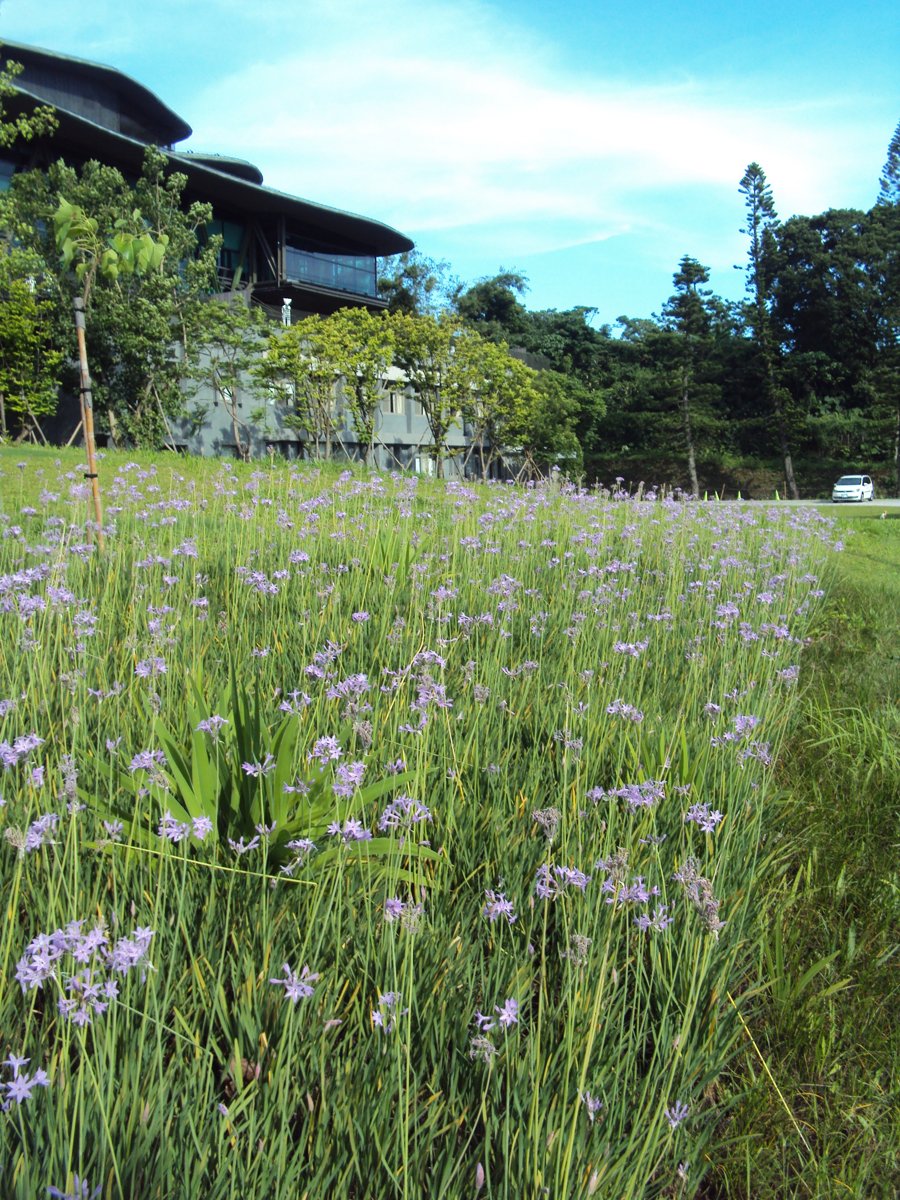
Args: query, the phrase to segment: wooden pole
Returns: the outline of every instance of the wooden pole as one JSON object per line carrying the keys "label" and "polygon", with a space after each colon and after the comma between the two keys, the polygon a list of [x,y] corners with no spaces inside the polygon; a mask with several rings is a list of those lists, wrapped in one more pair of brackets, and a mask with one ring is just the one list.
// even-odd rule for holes
{"label": "wooden pole", "polygon": [[85,475],[91,482],[98,548],[104,550],[103,518],[96,459],[93,414],[91,382],[89,374],[86,347],[84,302],[82,297],[74,297],[75,321],[79,355],[81,408],[88,462],[88,471]]}

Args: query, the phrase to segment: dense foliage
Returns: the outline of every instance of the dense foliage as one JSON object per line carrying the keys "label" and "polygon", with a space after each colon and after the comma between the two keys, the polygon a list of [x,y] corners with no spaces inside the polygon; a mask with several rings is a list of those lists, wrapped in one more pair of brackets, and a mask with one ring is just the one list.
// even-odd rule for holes
{"label": "dense foliage", "polygon": [[[131,185],[117,170],[91,162],[78,172],[62,162],[18,175],[0,205],[5,252],[0,288],[6,374],[0,377],[0,422],[8,433],[42,437],[41,424],[60,388],[73,392],[71,299],[82,287],[54,241],[52,215],[60,202],[76,206],[95,224],[107,258],[115,239],[145,237],[167,248],[158,270],[97,276],[89,297],[88,345],[99,427],[121,445],[170,445],[170,421],[187,415],[201,424],[204,408],[191,402],[200,385],[231,413],[237,451],[249,453],[248,421],[264,420],[265,407],[239,412],[238,389],[281,397],[310,457],[329,456],[336,434],[334,398],[339,379],[357,431],[360,458],[370,458],[383,386],[392,366],[402,369],[414,387],[432,438],[427,450],[441,474],[450,430],[466,421],[470,435],[470,459],[486,476],[501,447],[510,453],[507,468],[540,475],[553,467],[595,483],[617,458],[669,459],[668,480],[700,494],[713,463],[777,459],[787,492],[796,497],[804,480],[794,465],[826,460],[876,473],[880,489],[900,489],[900,129],[891,142],[875,205],[868,211],[836,210],[779,220],[773,189],[760,165],[751,162],[739,183],[748,245],[745,304],[728,303],[708,291],[709,269],[684,253],[673,276],[673,292],[653,318],[619,317],[618,330],[593,325],[593,309],[530,311],[524,304],[528,281],[511,270],[466,286],[450,276],[448,266],[411,253],[384,264],[380,286],[388,313],[312,317],[286,339],[258,313],[248,316],[210,301],[216,290],[217,237],[208,237],[209,205],[183,205],[184,177],[168,171],[162,154],[149,150],[141,178]],[[41,113],[4,125],[6,139],[43,132]]]}

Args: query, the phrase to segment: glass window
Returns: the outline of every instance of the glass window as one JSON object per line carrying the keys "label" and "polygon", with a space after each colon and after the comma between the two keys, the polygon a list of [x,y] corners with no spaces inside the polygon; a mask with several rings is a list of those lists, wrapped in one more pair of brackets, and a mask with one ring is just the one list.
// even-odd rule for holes
{"label": "glass window", "polygon": [[332,289],[360,295],[375,296],[377,292],[376,285],[375,259],[363,256],[346,256],[323,254],[301,250],[288,246],[285,251],[285,266],[287,281],[324,286]]}

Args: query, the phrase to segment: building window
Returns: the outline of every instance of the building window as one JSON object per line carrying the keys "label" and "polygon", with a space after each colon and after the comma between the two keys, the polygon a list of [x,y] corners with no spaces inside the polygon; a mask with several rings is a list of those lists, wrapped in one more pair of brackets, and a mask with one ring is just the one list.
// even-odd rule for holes
{"label": "building window", "polygon": [[381,409],[384,414],[403,415],[405,412],[405,404],[406,398],[404,392],[392,390],[384,393],[381,402]]}
{"label": "building window", "polygon": [[245,237],[245,229],[243,225],[236,222],[220,220],[213,220],[206,226],[208,236],[218,235],[222,237],[222,243],[218,256],[218,267],[220,278],[227,281],[232,279],[241,265],[241,251]]}
{"label": "building window", "polygon": [[296,235],[287,239],[284,252],[286,280],[296,283],[316,285],[343,292],[373,297],[377,296],[376,260],[374,255],[351,255],[321,247],[316,247]]}

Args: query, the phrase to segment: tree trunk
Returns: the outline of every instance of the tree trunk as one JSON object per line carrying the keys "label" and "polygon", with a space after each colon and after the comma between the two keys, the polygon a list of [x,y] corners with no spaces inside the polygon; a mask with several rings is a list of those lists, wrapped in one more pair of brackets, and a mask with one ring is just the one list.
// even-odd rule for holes
{"label": "tree trunk", "polygon": [[696,468],[696,460],[692,429],[690,409],[690,398],[687,374],[683,380],[681,403],[683,427],[687,452],[689,474],[692,493],[695,497],[699,496],[699,483]]}
{"label": "tree trunk", "polygon": [[773,399],[777,423],[780,447],[784,463],[786,484],[790,498],[795,500],[799,499],[799,493],[795,480],[783,404],[777,388],[773,388]]}

